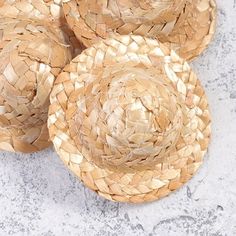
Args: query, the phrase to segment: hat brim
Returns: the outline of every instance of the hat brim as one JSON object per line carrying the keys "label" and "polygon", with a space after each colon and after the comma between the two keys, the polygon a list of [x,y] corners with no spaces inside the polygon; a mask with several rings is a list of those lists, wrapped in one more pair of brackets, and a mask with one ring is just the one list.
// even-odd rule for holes
{"label": "hat brim", "polygon": [[[141,35],[146,37],[155,38],[164,43],[170,44],[168,46],[175,50],[183,58],[190,61],[199,56],[208,46],[211,41],[215,31],[216,21],[216,5],[215,0],[187,0],[184,9],[177,19],[171,22],[165,24],[151,25],[153,24],[145,25],[125,25],[115,29],[117,33],[126,35],[132,33],[136,35]],[[66,19],[70,27],[74,32],[77,38],[87,47],[89,47],[98,41],[98,39],[105,38],[113,33],[110,28],[108,32],[103,32],[104,29],[93,31],[86,20],[81,17],[75,0],[71,0],[63,3],[63,7]],[[94,19],[91,19],[92,26],[96,28],[95,25]]]}
{"label": "hat brim", "polygon": [[47,126],[46,124],[43,125],[26,128],[19,129],[17,128],[10,128],[6,129],[2,128],[0,130],[0,150],[4,151],[15,152],[30,153],[40,151],[52,145],[52,144],[49,140],[49,136]]}
{"label": "hat brim", "polygon": [[[167,195],[173,191],[179,188],[193,176],[201,165],[209,143],[211,128],[211,124],[207,98],[203,89],[195,74],[185,60],[181,59],[176,53],[155,40],[144,38],[140,36],[116,36],[116,37],[102,41],[92,47],[87,49],[70,63],[58,77],[51,95],[51,104],[49,110],[49,117],[48,122],[49,134],[57,152],[67,167],[84,182],[84,184],[95,191],[100,195],[110,200],[124,202],[131,202],[136,203],[156,200]],[[89,76],[92,68],[110,63],[123,62],[127,64],[128,60],[150,65],[157,66],[163,63],[163,67],[174,88],[180,93],[185,102],[187,109],[185,113],[184,126],[178,141],[175,147],[162,162],[157,164],[146,170],[134,170],[130,172],[119,170],[113,170],[99,166],[87,159],[81,154],[82,146],[78,146],[73,139],[69,126],[68,118],[73,111],[67,111],[68,106],[73,91],[92,82],[93,76]],[[72,110],[77,108],[71,107]]]}
{"label": "hat brim", "polygon": [[[216,9],[217,9],[215,0],[188,0],[183,11],[178,19],[174,22],[174,26],[170,33],[166,34],[161,34],[159,38],[160,42],[165,43],[179,54],[183,58],[189,61],[191,61],[200,55],[209,45],[214,35],[216,27]],[[163,29],[164,33],[170,27],[173,22],[165,25]]]}

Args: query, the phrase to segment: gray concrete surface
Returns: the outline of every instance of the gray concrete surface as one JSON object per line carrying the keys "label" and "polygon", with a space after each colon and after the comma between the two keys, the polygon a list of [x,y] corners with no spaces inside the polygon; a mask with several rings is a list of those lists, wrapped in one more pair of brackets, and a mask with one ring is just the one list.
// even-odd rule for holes
{"label": "gray concrete surface", "polygon": [[4,153],[0,153],[0,236],[11,235],[38,235],[51,236],[66,235],[96,236],[119,235],[152,236],[156,235],[167,236],[197,235],[210,236],[236,235],[236,0],[218,0],[218,24],[216,36],[208,51],[200,58],[192,64],[195,69],[207,92],[213,117],[213,139],[204,164],[196,176],[186,185],[181,189],[168,197],[153,203],[142,205],[133,205],[114,203],[104,200],[83,186],[64,166],[52,149],[46,150],[37,154],[25,155]]}

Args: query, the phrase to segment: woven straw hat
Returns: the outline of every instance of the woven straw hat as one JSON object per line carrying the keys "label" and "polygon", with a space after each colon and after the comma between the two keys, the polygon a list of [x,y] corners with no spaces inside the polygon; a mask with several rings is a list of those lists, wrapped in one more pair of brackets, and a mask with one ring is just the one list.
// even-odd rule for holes
{"label": "woven straw hat", "polygon": [[124,35],[130,34],[130,33],[158,39],[161,42],[171,44],[167,46],[177,51],[181,56],[187,60],[191,60],[200,55],[209,44],[215,31],[216,13],[216,7],[215,0],[172,0],[168,1],[158,0],[108,0],[104,1],[86,0],[64,0],[63,7],[67,21],[71,28],[75,33],[78,39],[82,41],[85,46],[89,47],[99,39],[106,38],[115,32]]}
{"label": "woven straw hat", "polygon": [[49,97],[55,78],[61,70],[72,58],[70,49],[68,46],[68,42],[64,41],[63,34],[59,28],[47,25],[41,22],[12,19],[0,19],[0,81],[1,79],[0,87],[1,91],[0,96],[0,149],[8,151],[32,152],[40,150],[50,145],[46,123],[47,119],[49,102]]}
{"label": "woven straw hat", "polygon": [[210,117],[206,95],[198,79],[185,60],[181,59],[177,54],[157,41],[139,36],[114,36],[114,38],[104,40],[85,50],[69,64],[57,78],[50,99],[50,103],[48,124],[50,137],[54,144],[56,150],[63,161],[87,186],[109,200],[135,203],[155,200],[167,195],[180,187],[193,176],[203,161],[203,157],[208,147],[210,134]]}
{"label": "woven straw hat", "polygon": [[62,0],[4,0],[0,0],[0,17],[3,18],[26,19],[35,19],[37,20],[46,21],[46,24],[52,24],[56,27],[59,27],[65,39],[71,47],[73,51],[73,57],[74,57],[81,53],[82,49],[84,48],[80,42],[76,38],[72,30],[68,26],[67,22],[66,22],[62,8]]}

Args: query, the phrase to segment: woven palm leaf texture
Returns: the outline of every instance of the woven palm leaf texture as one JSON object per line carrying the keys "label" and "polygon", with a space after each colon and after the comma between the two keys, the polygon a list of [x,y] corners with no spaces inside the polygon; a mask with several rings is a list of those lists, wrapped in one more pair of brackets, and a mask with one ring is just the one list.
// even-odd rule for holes
{"label": "woven palm leaf texture", "polygon": [[211,131],[211,122],[207,98],[203,88],[188,63],[177,55],[174,51],[155,40],[139,36],[125,35],[127,36],[116,36],[100,41],[84,51],[69,64],[58,77],[50,97],[50,103],[48,125],[50,137],[58,154],[68,168],[83,181],[85,185],[95,191],[101,196],[113,201],[138,203],[156,200],[169,194],[179,188],[193,176],[202,164],[204,155],[208,147]]}

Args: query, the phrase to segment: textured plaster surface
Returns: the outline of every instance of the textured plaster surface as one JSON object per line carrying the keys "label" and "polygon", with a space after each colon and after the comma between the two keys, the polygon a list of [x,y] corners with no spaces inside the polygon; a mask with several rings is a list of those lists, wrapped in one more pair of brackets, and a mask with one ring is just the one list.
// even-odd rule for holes
{"label": "textured plaster surface", "polygon": [[11,235],[38,235],[49,236],[66,235],[98,236],[119,235],[152,236],[156,235],[166,236],[199,235],[207,236],[236,235],[236,0],[231,0],[218,1],[218,24],[217,31],[214,41],[204,55],[194,62],[193,66],[204,86],[209,97],[209,101],[213,118],[213,135],[211,144],[203,166],[195,177],[181,189],[168,197],[153,203],[142,205],[133,205],[114,203],[103,199],[84,187],[63,165],[54,151],[50,149],[31,155],[0,153],[0,236]]}

